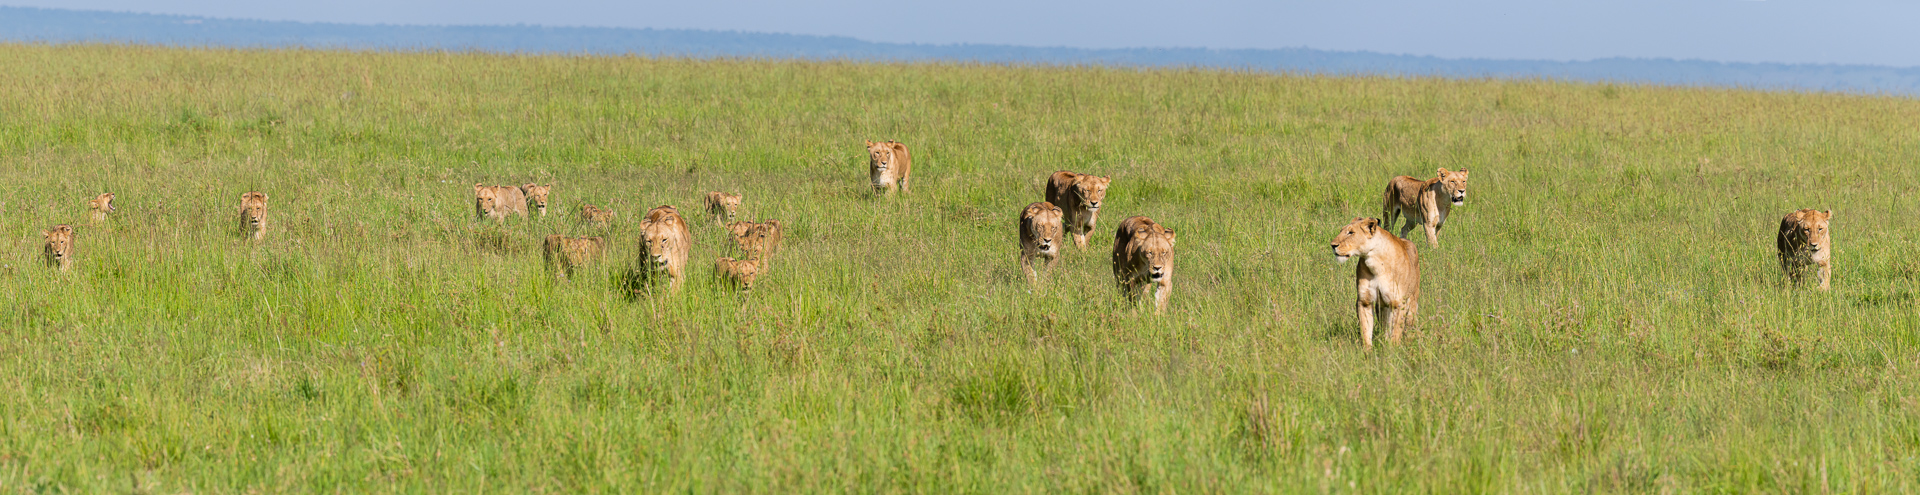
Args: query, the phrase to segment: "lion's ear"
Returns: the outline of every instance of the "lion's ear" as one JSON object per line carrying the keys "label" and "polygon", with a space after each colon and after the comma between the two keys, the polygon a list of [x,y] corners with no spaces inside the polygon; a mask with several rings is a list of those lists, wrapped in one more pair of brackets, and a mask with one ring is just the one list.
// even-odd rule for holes
{"label": "lion's ear", "polygon": [[1438,168],[1437,173],[1439,175],[1444,175],[1448,173],[1449,172],[1447,169],[1443,168]]}
{"label": "lion's ear", "polygon": [[866,139],[865,144],[865,145],[870,148],[875,144],[873,141],[867,140]]}
{"label": "lion's ear", "polygon": [[1463,168],[1457,171],[1461,174],[1465,174],[1469,173],[1467,168]]}
{"label": "lion's ear", "polygon": [[1376,218],[1367,218],[1365,222],[1369,233],[1375,233],[1376,230],[1381,221],[1380,219]]}

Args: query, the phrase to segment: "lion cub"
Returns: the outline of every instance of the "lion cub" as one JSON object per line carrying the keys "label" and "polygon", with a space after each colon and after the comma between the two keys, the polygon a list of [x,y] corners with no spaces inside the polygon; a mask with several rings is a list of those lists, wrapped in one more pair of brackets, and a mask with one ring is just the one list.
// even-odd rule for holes
{"label": "lion cub", "polygon": [[783,230],[781,222],[776,220],[768,220],[760,223],[748,222],[735,222],[728,224],[735,246],[749,257],[770,257],[779,251],[783,237]]}
{"label": "lion cub", "polygon": [[616,215],[612,210],[604,209],[592,204],[586,204],[582,206],[580,216],[580,222],[594,228],[604,229],[609,227],[611,222]]}
{"label": "lion cub", "polygon": [[902,143],[894,141],[879,142],[865,141],[870,160],[870,181],[877,194],[891,193],[895,188],[902,193],[910,192],[908,183],[911,169],[911,158],[907,147]]}
{"label": "lion cub", "polygon": [[[519,187],[525,198],[526,205],[536,209],[540,217],[545,217],[547,212],[547,208],[552,186],[551,184],[541,185],[533,183],[528,183]],[[525,214],[523,206],[522,214]]]}
{"label": "lion cub", "polygon": [[650,279],[664,275],[669,281],[671,291],[677,292],[682,284],[685,266],[688,261],[692,240],[691,230],[684,219],[673,206],[663,205],[649,211],[639,224],[641,230],[640,249],[640,262],[644,267],[643,272]]}
{"label": "lion cub", "polygon": [[1831,215],[1830,211],[1821,211],[1810,209],[1802,209],[1786,215],[1781,222],[1776,242],[1781,267],[1791,282],[1796,285],[1803,283],[1809,266],[1817,267],[1818,288],[1823,291],[1830,289],[1832,245],[1828,228]]}
{"label": "lion cub", "polygon": [[95,198],[88,201],[89,219],[91,225],[100,225],[107,221],[108,214],[116,211],[112,203],[115,196],[112,192],[107,192],[99,195]]}
{"label": "lion cub", "polygon": [[1380,219],[1356,218],[1333,239],[1331,245],[1337,260],[1343,263],[1355,255],[1360,258],[1355,274],[1358,299],[1356,308],[1364,347],[1372,348],[1376,318],[1386,318],[1389,328],[1387,340],[1398,343],[1405,328],[1412,320],[1417,310],[1419,279],[1417,254],[1413,243],[1395,236],[1387,229],[1382,227]]}
{"label": "lion cub", "polygon": [[1467,192],[1468,170],[1464,168],[1454,172],[1440,167],[1437,178],[1424,181],[1408,176],[1399,176],[1392,179],[1384,192],[1382,217],[1386,228],[1392,229],[1401,214],[1405,214],[1406,221],[1399,234],[1402,238],[1406,237],[1415,224],[1423,226],[1431,247],[1439,247],[1438,235],[1450,211],[1451,206],[1463,206]]}
{"label": "lion cub", "polygon": [[1034,258],[1042,258],[1050,272],[1058,259],[1058,242],[1063,232],[1062,209],[1048,202],[1034,202],[1023,209],[1018,223],[1021,252],[1020,261],[1023,271],[1031,283],[1037,283],[1039,279],[1032,262]]}
{"label": "lion cub", "polygon": [[1173,229],[1165,227],[1144,216],[1134,216],[1124,220],[1117,230],[1112,256],[1112,266],[1117,285],[1130,302],[1137,302],[1148,290],[1152,291],[1156,314],[1163,314],[1170,296],[1174,265],[1173,250],[1176,237]]}
{"label": "lion cub", "polygon": [[736,259],[728,257],[722,257],[717,259],[715,267],[716,276],[733,286],[737,287],[743,292],[751,292],[757,277],[767,270],[767,261],[763,258]]}
{"label": "lion cub", "polygon": [[732,194],[715,191],[709,191],[705,197],[705,206],[707,211],[712,217],[716,225],[724,225],[735,217],[742,204],[743,198],[741,194]]}
{"label": "lion cub", "polygon": [[590,237],[572,237],[556,234],[545,237],[544,244],[544,259],[549,270],[554,271],[559,278],[565,279],[570,278],[576,269],[596,262],[604,257],[606,245],[605,238],[596,236]]}
{"label": "lion cub", "polygon": [[243,193],[239,210],[241,232],[248,238],[256,241],[262,239],[266,223],[265,217],[268,195],[257,191]]}
{"label": "lion cub", "polygon": [[43,232],[45,239],[45,244],[43,248],[43,255],[48,266],[55,268],[60,271],[68,271],[72,265],[73,244],[75,231],[70,225],[61,224],[53,227],[49,230]]}
{"label": "lion cub", "polygon": [[1066,230],[1072,234],[1078,248],[1086,248],[1088,234],[1094,229],[1099,210],[1110,183],[1109,177],[1073,173],[1069,171],[1058,171],[1050,176],[1046,193],[1046,201],[1061,209],[1063,213],[1062,220]]}

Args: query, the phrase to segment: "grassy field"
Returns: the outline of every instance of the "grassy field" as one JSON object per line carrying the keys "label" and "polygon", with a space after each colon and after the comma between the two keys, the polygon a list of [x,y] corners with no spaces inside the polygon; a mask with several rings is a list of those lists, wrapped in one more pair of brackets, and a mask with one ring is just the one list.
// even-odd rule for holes
{"label": "grassy field", "polygon": [[[1910,224],[1920,212],[1920,102],[1900,98],[1543,82],[1289,76],[1205,71],[981,66],[0,45],[0,332],[0,490],[12,492],[1550,492],[1914,492],[1920,489],[1920,256]],[[1454,210],[1437,250],[1419,242],[1423,280],[1420,321],[1404,343],[1361,351],[1351,292],[1353,264],[1335,264],[1327,243],[1354,216],[1379,216],[1381,190],[1392,175],[1431,177],[1437,167],[1472,169],[1469,203]],[[751,297],[726,291],[709,278],[724,230],[697,224],[692,277],[680,294],[622,292],[618,279],[639,257],[633,222],[655,204],[695,212],[706,190],[744,192],[748,216],[786,222],[787,250]],[[1114,182],[1089,251],[1071,251],[1042,286],[1030,289],[1018,271],[1015,220],[1050,171],[1109,174]],[[1174,298],[1165,316],[1121,302],[1107,266],[1113,226],[1138,213],[1179,231]],[[1835,276],[1829,293],[1786,287],[1771,253],[1779,218],[1804,206],[1834,210]],[[587,202],[618,210],[610,262],[568,283],[543,270],[537,242],[548,233],[588,233],[572,217]],[[500,226],[472,220],[471,184],[554,182],[554,216]],[[891,199],[871,196],[862,140],[899,139],[914,149],[914,193]],[[79,223],[75,269],[58,274],[40,264],[41,229]],[[236,205],[249,189],[270,194],[270,230],[258,245],[238,238]],[[105,190],[119,195],[110,225],[85,226],[85,200]]]}

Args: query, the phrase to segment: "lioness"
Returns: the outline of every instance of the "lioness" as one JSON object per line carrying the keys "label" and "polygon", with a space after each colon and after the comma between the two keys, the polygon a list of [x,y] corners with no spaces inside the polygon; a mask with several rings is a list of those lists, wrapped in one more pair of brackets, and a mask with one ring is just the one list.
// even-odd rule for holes
{"label": "lioness", "polygon": [[570,278],[576,268],[596,262],[604,256],[606,244],[605,238],[596,236],[590,237],[572,237],[556,234],[545,237],[544,244],[544,257],[547,268],[561,278]]}
{"label": "lioness", "polygon": [[1072,234],[1078,247],[1084,249],[1087,245],[1087,236],[1094,229],[1097,216],[1110,182],[1108,177],[1074,173],[1069,171],[1058,171],[1050,176],[1045,200],[1063,211],[1062,221],[1066,231]]}
{"label": "lioness", "polygon": [[519,187],[525,198],[521,213],[525,216],[525,207],[530,205],[533,208],[538,211],[539,216],[544,217],[547,211],[548,201],[552,187],[552,184],[541,185],[533,183],[528,183]]}
{"label": "lioness", "polygon": [[1133,303],[1148,290],[1152,290],[1157,314],[1163,314],[1170,296],[1174,265],[1173,260],[1175,236],[1173,229],[1162,226],[1143,216],[1134,216],[1124,220],[1117,230],[1112,256],[1112,266],[1115,278],[1121,292]]}
{"label": "lioness", "polygon": [[1043,258],[1050,272],[1058,259],[1058,241],[1063,232],[1062,210],[1049,202],[1035,202],[1027,206],[1022,212],[1018,223],[1021,252],[1020,260],[1023,271],[1031,283],[1038,283],[1038,276],[1031,263],[1034,258]]}
{"label": "lioness", "polygon": [[89,215],[90,224],[97,225],[104,223],[107,219],[108,214],[115,210],[112,202],[115,196],[112,192],[100,194],[95,198],[88,201]]}
{"label": "lioness", "polygon": [[1364,347],[1372,348],[1376,317],[1388,320],[1388,341],[1397,343],[1417,311],[1419,280],[1417,253],[1412,242],[1396,237],[1388,229],[1383,228],[1379,219],[1355,218],[1333,240],[1331,245],[1337,260],[1343,263],[1353,256],[1361,257],[1355,272],[1358,298],[1356,307]]}
{"label": "lioness", "polygon": [[1792,284],[1798,285],[1802,283],[1809,265],[1817,266],[1818,288],[1823,291],[1830,289],[1832,245],[1828,228],[1831,215],[1830,211],[1819,211],[1811,209],[1802,209],[1789,214],[1782,219],[1777,237],[1777,249],[1781,266]]}
{"label": "lioness", "polygon": [[709,191],[705,197],[705,204],[707,212],[711,214],[716,225],[724,225],[729,220],[733,219],[741,206],[743,198],[740,194],[732,194],[715,191]]}
{"label": "lioness", "polygon": [[767,269],[767,263],[765,259],[742,259],[738,260],[728,257],[721,257],[716,261],[715,272],[717,276],[744,292],[750,292],[758,276]]}
{"label": "lioness", "polygon": [[612,210],[604,209],[592,204],[584,204],[581,209],[580,222],[595,228],[605,228],[609,227],[612,220],[616,215]]}
{"label": "lioness", "polygon": [[1438,235],[1450,211],[1451,206],[1463,205],[1467,194],[1468,169],[1463,168],[1453,173],[1441,167],[1435,179],[1422,181],[1409,176],[1398,176],[1391,180],[1384,193],[1382,217],[1386,228],[1392,229],[1401,214],[1405,214],[1406,220],[1398,235],[1404,239],[1416,224],[1423,226],[1431,246],[1438,247]]}
{"label": "lioness", "polygon": [[519,187],[505,186],[492,186],[476,183],[474,187],[476,219],[494,218],[503,224],[508,214],[517,214],[523,218],[527,217],[526,208],[526,199],[523,191]]}
{"label": "lioness", "polygon": [[683,217],[671,206],[663,205],[650,210],[640,222],[641,234],[641,264],[646,267],[643,272],[649,279],[663,275],[669,278],[670,290],[677,291],[681,285],[692,242],[691,231]]}
{"label": "lioness", "polygon": [[45,242],[43,254],[47,265],[61,271],[66,271],[71,268],[74,237],[74,230],[70,225],[62,224],[53,227],[49,230],[43,231]]}
{"label": "lioness", "polygon": [[870,178],[876,194],[888,193],[897,186],[898,191],[904,193],[909,192],[909,177],[911,169],[911,160],[908,148],[902,143],[890,141],[878,143],[866,140],[867,149],[870,159]]}
{"label": "lioness", "polygon": [[240,213],[241,230],[245,236],[253,240],[262,240],[265,224],[265,212],[268,196],[260,192],[254,191],[245,193],[241,196]]}
{"label": "lioness", "polygon": [[733,236],[734,245],[751,258],[769,257],[779,251],[783,236],[783,230],[781,222],[773,219],[758,223],[750,222],[732,222],[728,227]]}

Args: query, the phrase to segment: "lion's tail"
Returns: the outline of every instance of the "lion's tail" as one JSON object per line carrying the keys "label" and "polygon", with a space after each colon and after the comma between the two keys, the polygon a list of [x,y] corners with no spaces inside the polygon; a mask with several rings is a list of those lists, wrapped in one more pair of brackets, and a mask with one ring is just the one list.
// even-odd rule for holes
{"label": "lion's tail", "polygon": [[1396,188],[1393,180],[1390,180],[1383,194],[1382,212],[1380,217],[1382,221],[1382,225],[1390,229],[1396,225],[1397,217],[1400,210],[1396,207],[1397,199]]}

